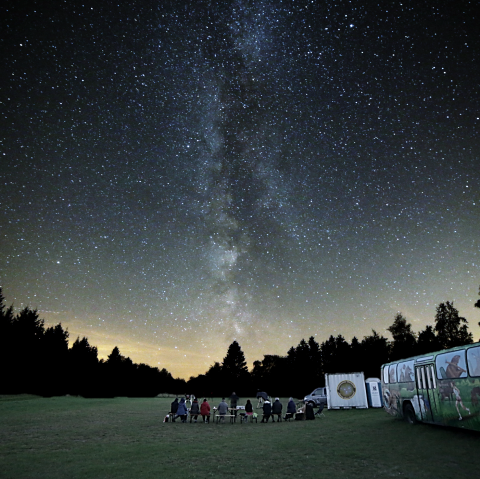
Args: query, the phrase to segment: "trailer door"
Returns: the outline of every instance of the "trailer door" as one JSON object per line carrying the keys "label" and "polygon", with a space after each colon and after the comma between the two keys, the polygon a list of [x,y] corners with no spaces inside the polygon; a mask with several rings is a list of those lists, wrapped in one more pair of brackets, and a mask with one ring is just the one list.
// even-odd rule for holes
{"label": "trailer door", "polygon": [[424,365],[415,366],[415,376],[418,395],[418,402],[422,420],[426,422],[436,422],[435,419],[438,415],[438,408],[436,390],[436,382],[433,365],[431,364]]}

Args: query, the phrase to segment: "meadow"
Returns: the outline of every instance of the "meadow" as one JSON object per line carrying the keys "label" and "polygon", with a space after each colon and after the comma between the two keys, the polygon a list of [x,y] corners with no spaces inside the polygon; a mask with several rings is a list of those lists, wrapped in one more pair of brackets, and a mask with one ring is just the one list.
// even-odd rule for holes
{"label": "meadow", "polygon": [[[33,396],[2,396],[0,400],[0,478],[18,479],[55,478],[89,479],[96,478],[182,478],[187,479],[221,477],[248,478],[384,478],[388,477],[445,479],[478,477],[480,466],[480,434],[464,430],[421,425],[413,426],[390,417],[381,409],[324,411],[325,416],[316,420],[250,424],[162,423],[172,398],[131,399],[127,398],[101,399],[86,399],[78,397],[41,398]],[[218,405],[217,399],[210,404]]]}

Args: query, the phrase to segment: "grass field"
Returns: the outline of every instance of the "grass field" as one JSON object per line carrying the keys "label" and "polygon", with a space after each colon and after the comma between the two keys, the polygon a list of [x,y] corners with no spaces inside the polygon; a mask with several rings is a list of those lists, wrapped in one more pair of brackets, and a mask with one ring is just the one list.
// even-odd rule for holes
{"label": "grass field", "polygon": [[480,470],[480,434],[458,429],[449,429],[425,425],[412,426],[388,416],[383,410],[373,409],[364,410],[324,411],[326,417],[314,420],[261,424],[246,424],[162,423],[171,401],[167,398],[156,399],[87,399],[72,397],[44,398],[24,397],[0,397],[0,478],[24,479],[47,478],[185,478],[237,477],[242,478],[384,478],[388,477],[446,479],[477,478]]}

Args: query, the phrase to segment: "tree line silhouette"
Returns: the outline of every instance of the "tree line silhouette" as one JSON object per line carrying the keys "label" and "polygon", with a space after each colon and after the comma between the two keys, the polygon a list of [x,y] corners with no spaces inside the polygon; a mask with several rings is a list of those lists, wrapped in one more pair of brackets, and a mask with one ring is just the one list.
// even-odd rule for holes
{"label": "tree line silhouette", "polygon": [[14,314],[13,306],[5,308],[3,293],[0,287],[0,363],[1,367],[0,394],[15,394],[26,393],[47,396],[55,396],[68,394],[89,397],[106,397],[121,396],[152,397],[158,394],[185,389],[185,381],[181,379],[174,379],[166,369],[159,370],[146,364],[136,364],[129,358],[121,355],[118,346],[114,348],[106,360],[99,359],[97,347],[90,345],[86,337],[76,339],[69,349],[69,333],[60,324],[46,328],[43,319],[39,318],[38,311],[25,307],[18,314]]}
{"label": "tree line silhouette", "polygon": [[[60,324],[46,328],[37,311],[26,307],[15,315],[13,305],[6,309],[0,287],[0,359],[1,369],[0,394],[35,394],[48,397],[68,394],[89,397],[112,397],[116,396],[151,397],[164,393],[191,394],[208,397],[230,395],[233,391],[242,396],[255,396],[258,389],[271,395],[301,397],[324,384],[324,374],[363,371],[366,377],[379,377],[381,365],[387,362],[473,342],[473,336],[468,330],[468,321],[460,315],[451,302],[442,303],[436,308],[435,323],[416,334],[401,312],[396,315],[392,324],[388,329],[394,340],[388,339],[374,330],[361,340],[353,337],[350,343],[341,335],[333,336],[319,344],[312,335],[308,340],[302,339],[298,345],[289,349],[286,355],[264,355],[263,359],[254,361],[253,367],[249,372],[243,351],[237,341],[232,341],[222,362],[216,362],[203,374],[185,380],[173,377],[167,370],[136,363],[121,354],[118,347],[114,347],[107,359],[99,359],[97,347],[90,345],[86,337],[76,339],[69,348],[69,333]],[[474,304],[480,308],[480,300]]]}

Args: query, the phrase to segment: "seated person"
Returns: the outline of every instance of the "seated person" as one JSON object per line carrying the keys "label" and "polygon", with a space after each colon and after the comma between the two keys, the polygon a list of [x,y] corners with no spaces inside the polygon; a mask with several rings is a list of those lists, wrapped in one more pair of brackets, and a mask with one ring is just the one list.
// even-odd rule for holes
{"label": "seated person", "polygon": [[172,419],[172,422],[175,422],[176,414],[177,416],[178,404],[178,398],[174,398],[176,399],[171,403],[171,408],[170,415]]}
{"label": "seated person", "polygon": [[246,420],[248,420],[248,417],[252,417],[253,415],[253,406],[250,400],[248,399],[246,403],[245,408]]}
{"label": "seated person", "polygon": [[296,412],[296,407],[295,402],[294,402],[292,397],[291,396],[287,405],[287,410],[286,412],[285,419],[288,419],[293,418],[293,417]]}
{"label": "seated person", "polygon": [[[263,417],[261,423],[267,422],[267,424],[270,417],[272,412],[272,408],[271,403],[267,400],[266,400],[263,405]],[[272,421],[274,421],[273,416],[272,417]]]}
{"label": "seated person", "polygon": [[305,407],[300,407],[297,412],[295,416],[295,420],[305,420],[306,418],[305,411]]}
{"label": "seated person", "polygon": [[315,418],[314,410],[312,404],[308,403],[305,406],[305,419],[308,420],[314,420]]}
{"label": "seated person", "polygon": [[195,423],[197,422],[198,415],[200,414],[200,408],[198,402],[199,401],[195,398],[191,406],[190,413],[190,422],[192,422],[192,418],[193,418]]}
{"label": "seated person", "polygon": [[202,416],[203,421],[207,423],[209,422],[210,415],[210,411],[211,409],[209,404],[206,398],[205,398],[202,403],[200,409],[200,413]]}
{"label": "seated person", "polygon": [[182,423],[185,423],[187,419],[187,410],[185,400],[185,398],[181,398],[181,399],[178,405],[177,413],[177,417],[180,417]]}
{"label": "seated person", "polygon": [[274,402],[272,406],[272,421],[275,422],[274,417],[276,414],[277,418],[277,422],[280,422],[281,420],[281,415],[283,406],[278,397],[277,397]]}
{"label": "seated person", "polygon": [[228,412],[228,405],[225,401],[225,398],[222,398],[222,400],[219,405],[218,408],[218,412],[222,420],[223,423],[225,419],[223,416],[225,416]]}

